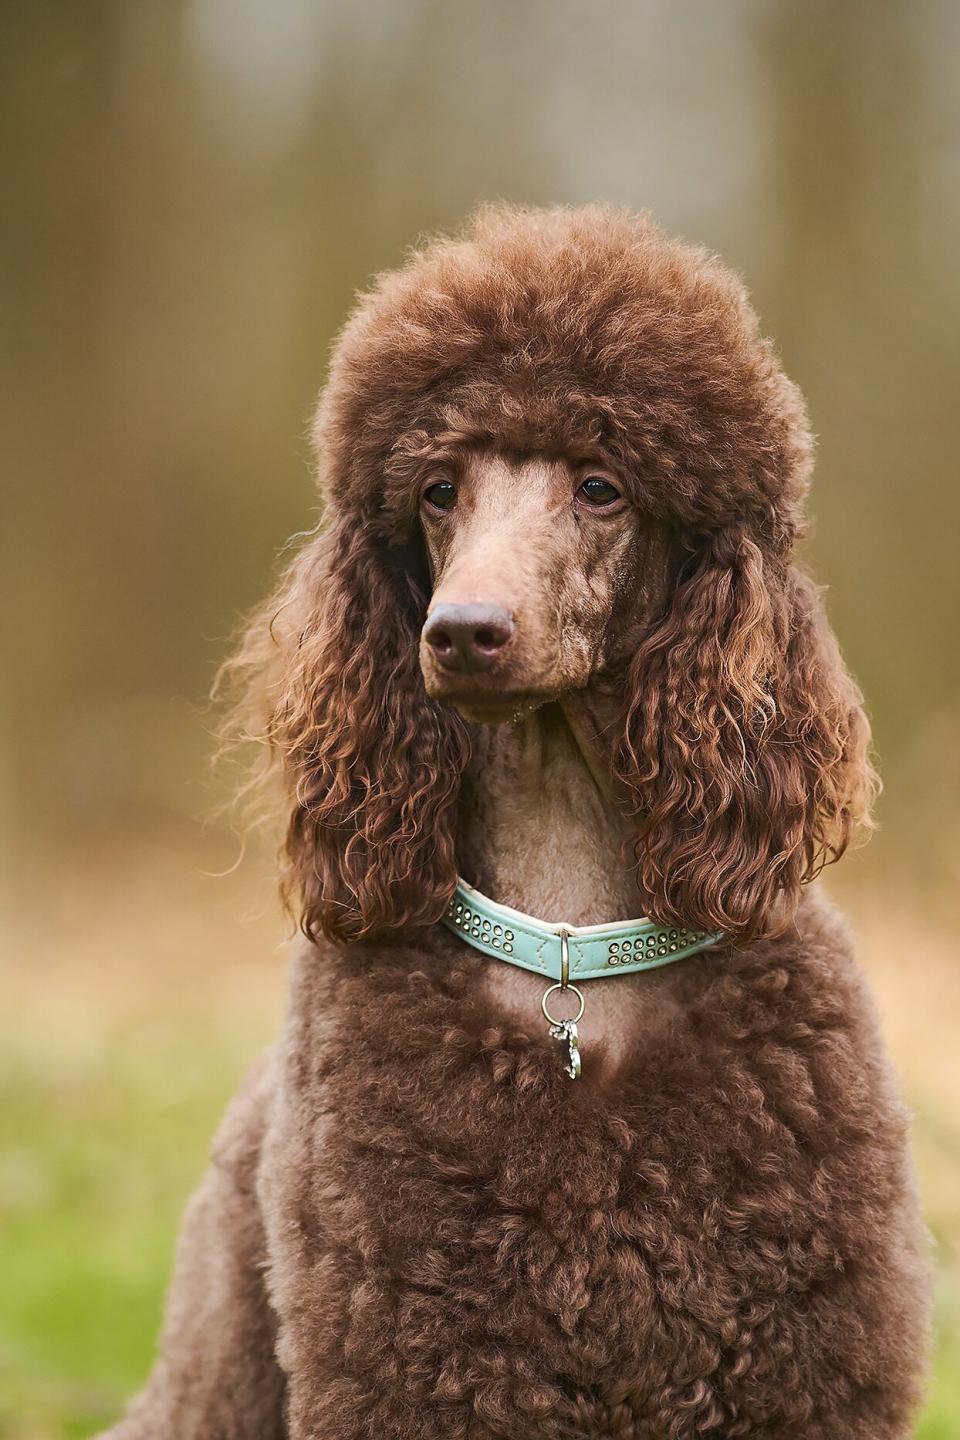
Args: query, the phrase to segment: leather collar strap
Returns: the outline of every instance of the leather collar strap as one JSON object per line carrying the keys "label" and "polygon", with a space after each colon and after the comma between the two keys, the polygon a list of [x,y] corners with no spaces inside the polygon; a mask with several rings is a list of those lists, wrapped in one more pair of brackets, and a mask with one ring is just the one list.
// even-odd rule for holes
{"label": "leather collar strap", "polygon": [[[722,932],[711,933],[666,926],[645,918],[604,925],[584,926],[545,922],[487,898],[461,879],[442,923],[480,952],[546,977],[561,985],[661,967],[710,947],[722,938]],[[565,954],[568,974],[564,973]]]}

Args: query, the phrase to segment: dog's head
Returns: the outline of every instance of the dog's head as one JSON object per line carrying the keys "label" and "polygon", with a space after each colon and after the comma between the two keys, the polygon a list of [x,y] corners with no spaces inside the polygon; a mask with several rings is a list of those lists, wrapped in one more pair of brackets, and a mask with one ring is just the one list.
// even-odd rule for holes
{"label": "dog's head", "polygon": [[431,923],[440,917],[456,882],[455,821],[461,778],[469,756],[469,723],[502,722],[601,677],[620,702],[608,760],[625,809],[636,821],[637,878],[657,918],[750,936],[792,912],[802,884],[842,852],[869,802],[868,728],[811,584],[789,562],[811,461],[804,406],[761,337],[739,281],[704,253],[668,240],[651,223],[604,210],[534,212],[484,210],[464,239],[431,243],[364,297],[340,338],[315,426],[325,507],[323,531],[305,544],[233,665],[250,683],[258,724],[294,795],[287,844],[291,885],[306,931],[356,939]]}

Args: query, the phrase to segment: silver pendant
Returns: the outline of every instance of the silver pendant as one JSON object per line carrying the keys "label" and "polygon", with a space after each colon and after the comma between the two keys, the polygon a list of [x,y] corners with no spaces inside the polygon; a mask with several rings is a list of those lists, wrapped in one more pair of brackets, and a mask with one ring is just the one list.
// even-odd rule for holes
{"label": "silver pendant", "polygon": [[581,1060],[577,1022],[569,1019],[552,1024],[549,1030],[551,1036],[567,1045],[567,1061],[563,1068],[569,1079],[575,1080],[581,1076]]}

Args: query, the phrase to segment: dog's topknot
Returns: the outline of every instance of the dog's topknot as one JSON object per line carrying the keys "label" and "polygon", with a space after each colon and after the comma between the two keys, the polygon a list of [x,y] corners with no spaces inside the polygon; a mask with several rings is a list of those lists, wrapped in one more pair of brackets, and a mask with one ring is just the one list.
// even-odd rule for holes
{"label": "dog's topknot", "polygon": [[449,432],[504,448],[601,459],[613,466],[644,508],[674,523],[710,531],[736,522],[776,552],[790,549],[811,464],[811,440],[803,401],[763,337],[740,278],[704,251],[669,238],[647,218],[600,206],[530,210],[499,206],[480,209],[461,238],[432,240],[414,252],[404,268],[381,276],[360,302],[338,340],[316,422],[321,486],[329,503],[367,516],[404,509],[406,461]]}

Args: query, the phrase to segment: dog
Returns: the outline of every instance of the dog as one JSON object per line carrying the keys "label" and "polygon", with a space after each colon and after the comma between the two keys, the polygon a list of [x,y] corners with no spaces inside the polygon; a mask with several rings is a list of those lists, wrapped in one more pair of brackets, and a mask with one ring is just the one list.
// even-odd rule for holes
{"label": "dog", "polygon": [[874,784],[867,723],[812,582],[792,563],[813,452],[803,403],[759,329],[740,281],[706,253],[668,238],[651,222],[602,207],[540,211],[491,207],[456,238],[431,241],[362,298],[338,342],[315,425],[324,513],[230,664],[243,729],[256,735],[285,802],[284,887],[304,935],[294,959],[286,1033],[233,1101],[184,1222],[157,1368],[113,1440],[747,1440],[904,1440],[919,1401],[927,1349],[929,1268],[909,1157],[906,1119],[844,921],[811,882],[867,822]]}

